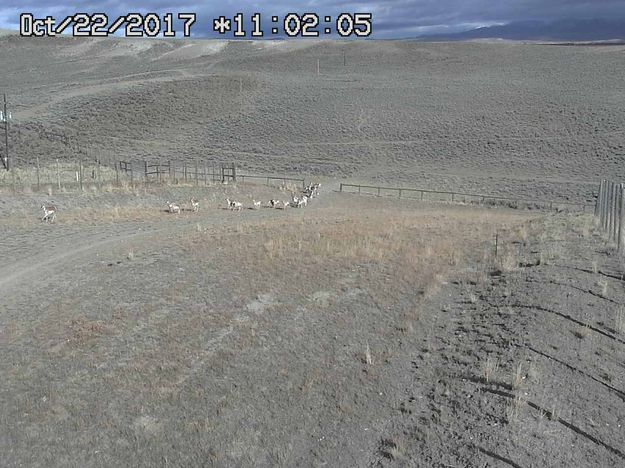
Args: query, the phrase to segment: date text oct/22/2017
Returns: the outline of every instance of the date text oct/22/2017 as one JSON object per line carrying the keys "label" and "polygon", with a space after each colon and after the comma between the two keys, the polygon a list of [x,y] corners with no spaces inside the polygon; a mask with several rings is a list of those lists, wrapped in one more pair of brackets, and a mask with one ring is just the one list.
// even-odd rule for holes
{"label": "date text oct/22/2017", "polygon": [[[77,13],[58,20],[51,16],[37,18],[31,13],[21,13],[20,18],[20,35],[26,37],[51,37],[65,33],[78,37],[105,37],[117,34],[129,37],[191,37],[193,25],[197,24],[197,15],[193,13],[167,13],[163,14],[151,13],[142,14],[132,13],[111,18],[106,13]],[[243,13],[238,13],[230,17],[222,16],[212,19],[210,26],[213,32],[221,36],[230,35],[235,38],[298,37],[310,38],[334,35],[344,38],[351,37],[370,37],[373,29],[372,13],[342,13],[336,16],[320,15],[313,13],[288,13],[282,16],[273,15],[266,22],[259,12],[246,17]]]}

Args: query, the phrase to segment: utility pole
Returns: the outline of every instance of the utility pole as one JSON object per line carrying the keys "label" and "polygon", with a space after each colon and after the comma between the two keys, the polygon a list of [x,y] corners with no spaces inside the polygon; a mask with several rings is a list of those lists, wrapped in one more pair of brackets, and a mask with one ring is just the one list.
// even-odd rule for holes
{"label": "utility pole", "polygon": [[5,154],[3,162],[4,166],[7,171],[10,169],[9,154],[9,144],[8,140],[9,128],[9,117],[7,111],[7,103],[6,94],[4,94],[3,115],[5,134]]}

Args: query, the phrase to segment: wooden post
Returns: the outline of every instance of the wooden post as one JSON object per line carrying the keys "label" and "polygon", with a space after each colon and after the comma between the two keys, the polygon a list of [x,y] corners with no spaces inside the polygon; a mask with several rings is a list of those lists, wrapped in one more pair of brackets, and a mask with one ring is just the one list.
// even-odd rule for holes
{"label": "wooden post", "polygon": [[401,199],[402,195],[402,189],[399,189],[398,194],[398,198]]}
{"label": "wooden post", "polygon": [[599,224],[602,225],[603,223],[604,212],[603,209],[603,201],[605,193],[606,187],[606,180],[604,179],[601,183],[601,189],[598,198],[598,208]]}
{"label": "wooden post", "polygon": [[4,124],[5,136],[5,166],[6,170],[10,170],[9,146],[9,120],[7,110],[7,101],[6,94],[4,94],[4,120],[5,126]]}
{"label": "wooden post", "polygon": [[148,164],[147,160],[144,160],[144,167],[145,183],[147,186],[148,182]]}
{"label": "wooden post", "polygon": [[184,178],[185,184],[187,181],[187,164],[185,160],[183,168],[184,174]]}
{"label": "wooden post", "polygon": [[602,180],[599,186],[598,195],[596,199],[595,205],[594,216],[598,216],[600,211],[599,209],[600,205],[600,201],[603,189],[604,184],[604,180]]}
{"label": "wooden post", "polygon": [[610,237],[613,241],[617,242],[618,233],[618,229],[620,221],[619,219],[620,215],[620,209],[619,205],[620,195],[620,184],[614,184],[613,201],[613,212],[612,219],[613,217],[612,230],[610,233]]}
{"label": "wooden post", "polygon": [[196,157],[195,162],[195,185],[197,186],[199,185],[198,176],[198,161]]}
{"label": "wooden post", "polygon": [[615,184],[613,195],[613,209],[612,220],[613,218],[612,228],[609,234],[609,238],[613,240],[613,241],[617,241],[617,237],[618,227],[619,222],[618,218],[620,211],[618,204],[620,196],[620,184]]}
{"label": "wooden post", "polygon": [[607,226],[607,218],[608,214],[607,209],[607,205],[609,186],[609,181],[605,180],[604,190],[602,196],[602,211],[601,226],[603,230],[605,230]]}
{"label": "wooden post", "polygon": [[207,164],[206,160],[203,161],[204,179],[204,184],[205,186],[208,185],[208,171]]}
{"label": "wooden post", "polygon": [[380,197],[380,188],[378,185],[377,190],[377,196]]}
{"label": "wooden post", "polygon": [[607,223],[605,229],[607,231],[608,239],[612,230],[613,216],[613,207],[614,183],[610,180],[609,184],[607,204]]}
{"label": "wooden post", "polygon": [[79,170],[80,186],[80,190],[83,191],[83,164],[81,159],[79,159]]}
{"label": "wooden post", "polygon": [[607,229],[608,213],[608,203],[609,187],[610,183],[607,179],[605,182],[602,205],[603,207],[602,212],[603,210],[603,215],[602,228],[603,230]]}
{"label": "wooden post", "polygon": [[321,75],[320,74],[320,59],[317,59],[317,76]]}
{"label": "wooden post", "polygon": [[498,230],[496,231],[495,242],[495,257],[499,256],[498,255]]}
{"label": "wooden post", "polygon": [[343,192],[343,183],[340,183],[340,192]]}
{"label": "wooden post", "polygon": [[117,164],[115,165],[116,181],[116,186],[119,186],[119,170]]}
{"label": "wooden post", "polygon": [[625,249],[625,184],[620,184],[621,189],[620,192],[621,194],[619,198],[619,219],[618,242],[618,250],[621,254]]}
{"label": "wooden post", "polygon": [[454,195],[455,195],[452,191],[451,196],[451,202],[454,202]]}
{"label": "wooden post", "polygon": [[424,192],[422,191],[421,190],[420,199],[422,202],[424,197]]}
{"label": "wooden post", "polygon": [[37,191],[41,190],[40,189],[40,165],[38,155],[36,159],[37,167]]}
{"label": "wooden post", "polygon": [[58,188],[59,190],[61,189],[60,174],[59,161],[57,157],[56,161],[57,177]]}

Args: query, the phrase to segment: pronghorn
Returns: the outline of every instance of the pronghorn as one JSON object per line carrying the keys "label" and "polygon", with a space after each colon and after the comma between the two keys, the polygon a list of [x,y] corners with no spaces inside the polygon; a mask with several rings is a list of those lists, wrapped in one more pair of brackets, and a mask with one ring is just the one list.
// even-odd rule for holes
{"label": "pronghorn", "polygon": [[280,200],[274,199],[272,199],[268,201],[270,207],[275,208],[281,203]]}
{"label": "pronghorn", "polygon": [[284,206],[283,209],[287,209],[290,205],[290,202],[288,201],[284,201],[282,202]]}
{"label": "pronghorn", "polygon": [[41,208],[43,211],[43,217],[40,219],[43,221],[45,220],[46,222],[51,221],[49,222],[54,222],[56,216],[57,208],[53,205],[48,205],[42,204]]}
{"label": "pronghorn", "polygon": [[252,199],[253,203],[254,210],[255,209],[259,209],[261,206],[261,201],[257,201],[254,199]]}
{"label": "pronghorn", "polygon": [[239,211],[242,209],[242,203],[233,200],[229,200],[228,197],[226,200],[229,206],[232,211],[236,210]]}
{"label": "pronghorn", "polygon": [[308,198],[305,194],[297,203],[297,206],[298,208],[302,206],[306,207],[307,206]]}
{"label": "pronghorn", "polygon": [[169,212],[172,213],[178,213],[178,215],[181,211],[181,209],[179,205],[168,201],[167,203]]}
{"label": "pronghorn", "polygon": [[194,212],[198,212],[199,210],[199,202],[198,200],[194,198],[190,198],[190,202],[192,207],[192,211]]}

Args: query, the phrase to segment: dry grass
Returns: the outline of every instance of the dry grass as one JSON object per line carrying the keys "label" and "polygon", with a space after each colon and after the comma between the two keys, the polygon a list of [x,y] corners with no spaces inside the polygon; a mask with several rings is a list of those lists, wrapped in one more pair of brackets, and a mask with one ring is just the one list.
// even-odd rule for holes
{"label": "dry grass", "polygon": [[607,280],[603,279],[597,281],[597,285],[600,289],[600,294],[605,297],[607,295],[608,289],[608,284]]}
{"label": "dry grass", "polygon": [[625,335],[625,307],[621,306],[617,309],[615,320],[615,330],[620,334]]}
{"label": "dry grass", "polygon": [[589,337],[591,333],[591,330],[588,324],[584,326],[580,326],[574,333],[575,336],[580,339],[585,339]]}
{"label": "dry grass", "polygon": [[511,385],[514,390],[519,389],[523,385],[525,378],[525,376],[523,372],[523,366],[522,362],[519,362],[519,363],[515,368],[512,376]]}
{"label": "dry grass", "polygon": [[483,371],[486,382],[489,383],[494,375],[497,371],[499,367],[498,361],[493,357],[489,355],[484,363],[484,367]]}
{"label": "dry grass", "polygon": [[520,394],[516,394],[508,403],[506,407],[506,415],[508,423],[511,423],[517,421],[520,415],[521,411],[524,401]]}
{"label": "dry grass", "polygon": [[407,457],[407,449],[406,442],[403,438],[397,437],[382,440],[380,453],[384,456],[390,460],[395,461],[404,461]]}
{"label": "dry grass", "polygon": [[[241,222],[227,237],[215,236],[211,233],[193,230],[184,238],[185,243],[193,246],[198,261],[211,256],[215,248],[222,246],[227,250],[230,261],[247,270],[253,284],[282,284],[281,294],[305,294],[313,292],[321,284],[329,283],[331,289],[333,282],[365,265],[371,274],[366,280],[379,304],[393,304],[406,298],[396,296],[398,290],[407,291],[421,290],[424,299],[436,294],[451,269],[475,255],[474,250],[492,229],[492,225],[508,221],[508,215],[494,216],[490,213],[458,211],[444,215],[414,211],[382,212],[365,208],[348,215],[345,210],[333,210],[309,220],[303,218],[296,220],[288,218],[254,222]],[[413,312],[419,309],[416,302],[409,306]]]}

